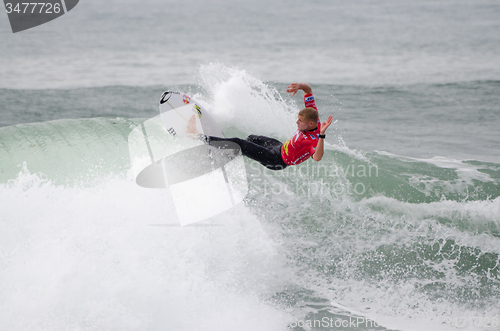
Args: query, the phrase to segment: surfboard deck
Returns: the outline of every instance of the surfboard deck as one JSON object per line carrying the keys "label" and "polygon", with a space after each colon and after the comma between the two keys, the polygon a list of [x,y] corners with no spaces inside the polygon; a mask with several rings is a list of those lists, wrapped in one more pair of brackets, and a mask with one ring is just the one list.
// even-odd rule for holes
{"label": "surfboard deck", "polygon": [[225,137],[219,126],[209,113],[205,110],[201,104],[193,100],[187,95],[172,91],[168,91],[163,93],[159,103],[160,114],[167,131],[174,136],[188,136],[192,138],[199,134],[203,134],[211,136]]}

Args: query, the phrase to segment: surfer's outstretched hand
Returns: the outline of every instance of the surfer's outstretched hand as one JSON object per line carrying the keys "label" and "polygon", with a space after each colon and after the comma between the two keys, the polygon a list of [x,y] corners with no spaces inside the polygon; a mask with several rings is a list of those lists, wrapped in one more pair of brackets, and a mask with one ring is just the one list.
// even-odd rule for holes
{"label": "surfer's outstretched hand", "polygon": [[329,127],[333,120],[333,116],[331,114],[326,121],[322,123],[321,122],[320,134],[323,135],[325,134],[327,128]]}
{"label": "surfer's outstretched hand", "polygon": [[286,91],[289,93],[292,93],[292,96],[294,96],[298,90],[303,90],[304,92],[304,93],[308,94],[312,93],[312,89],[310,85],[306,83],[292,83],[292,84],[288,86]]}

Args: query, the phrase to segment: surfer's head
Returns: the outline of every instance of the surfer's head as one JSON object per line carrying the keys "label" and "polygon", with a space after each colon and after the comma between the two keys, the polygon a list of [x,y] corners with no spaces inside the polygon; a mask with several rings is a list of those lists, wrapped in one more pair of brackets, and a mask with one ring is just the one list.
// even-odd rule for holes
{"label": "surfer's head", "polygon": [[313,108],[309,107],[301,110],[298,115],[298,119],[296,123],[300,131],[306,131],[311,130],[317,127],[318,118],[318,112]]}

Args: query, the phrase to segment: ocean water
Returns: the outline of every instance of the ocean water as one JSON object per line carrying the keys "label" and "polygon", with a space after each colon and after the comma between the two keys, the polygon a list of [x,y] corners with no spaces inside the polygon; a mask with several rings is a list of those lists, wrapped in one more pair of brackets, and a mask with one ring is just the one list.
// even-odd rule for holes
{"label": "ocean water", "polygon": [[[6,14],[0,24],[0,330],[500,330],[500,96],[500,4],[496,1],[310,1],[253,1],[86,1],[59,19],[25,32],[11,34]],[[324,159],[318,163],[311,160],[280,172],[269,172],[253,161],[245,159],[249,192],[243,203],[196,226],[179,227],[168,190],[141,188],[134,183],[127,138],[134,127],[158,114],[158,101],[163,91],[176,90],[192,96],[210,111],[227,136],[267,135],[284,141],[294,133],[296,113],[302,106],[301,94],[292,98],[285,91],[287,84],[298,80],[311,83],[321,118],[333,115],[337,122],[328,129]]]}

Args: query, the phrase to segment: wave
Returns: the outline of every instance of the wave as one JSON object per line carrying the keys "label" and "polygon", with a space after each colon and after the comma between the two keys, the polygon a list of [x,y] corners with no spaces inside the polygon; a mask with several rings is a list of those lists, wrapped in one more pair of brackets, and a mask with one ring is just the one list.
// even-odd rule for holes
{"label": "wave", "polygon": [[141,122],[141,119],[107,118],[91,118],[93,119],[60,120],[29,124],[22,124],[0,128],[0,183],[16,178],[17,174],[25,167],[32,173],[38,173],[57,184],[71,185],[77,182],[85,182],[103,175],[111,173],[123,173],[129,166],[129,160],[127,138],[131,129]]}
{"label": "wave", "polygon": [[[298,177],[311,179],[319,189],[329,190],[329,194],[348,194],[358,199],[383,196],[411,203],[429,203],[443,200],[468,201],[494,199],[500,196],[500,164],[471,160],[452,160],[444,158],[420,159],[399,156],[385,152],[359,152],[335,145],[328,145],[324,161],[317,163],[310,161],[299,166],[286,169],[281,176],[285,182]],[[25,164],[31,172],[43,174],[56,183],[71,183],[74,178],[90,178],[92,174],[125,173],[130,167],[127,138],[132,129],[143,121],[143,119],[109,118],[94,118],[90,119],[48,121],[41,123],[23,124],[0,128],[0,182],[14,179]]]}
{"label": "wave", "polygon": [[[232,328],[275,330],[288,328],[299,320],[359,317],[369,318],[391,329],[411,329],[415,323],[427,323],[429,328],[440,329],[449,321],[464,316],[491,318],[500,312],[498,305],[500,274],[500,164],[475,160],[457,160],[446,158],[417,159],[374,150],[360,151],[342,145],[328,144],[323,160],[318,163],[311,160],[280,172],[268,171],[255,162],[245,159],[249,189],[245,202],[207,222],[220,226],[192,228],[148,225],[171,225],[174,219],[173,204],[167,190],[144,189],[135,185],[128,152],[127,135],[145,119],[127,118],[89,118],[16,125],[0,128],[1,251],[5,262],[0,267],[11,287],[0,289],[4,307],[12,307],[11,321],[20,320],[21,311],[38,324],[53,329],[96,321],[89,329],[114,328],[132,325],[142,329],[153,329],[175,324],[186,330],[210,319],[207,329],[217,329],[217,321],[234,317]],[[260,125],[267,116],[285,118],[284,126],[292,125],[293,103],[282,100],[276,90],[241,71],[211,67],[204,91],[193,96],[209,109],[228,135],[243,136],[256,130],[281,139],[286,135],[274,125]],[[251,109],[255,112],[240,121],[238,115]],[[83,302],[94,302],[101,308],[97,311]],[[43,304],[26,307],[28,299]],[[235,100],[246,101],[240,109]]]}

